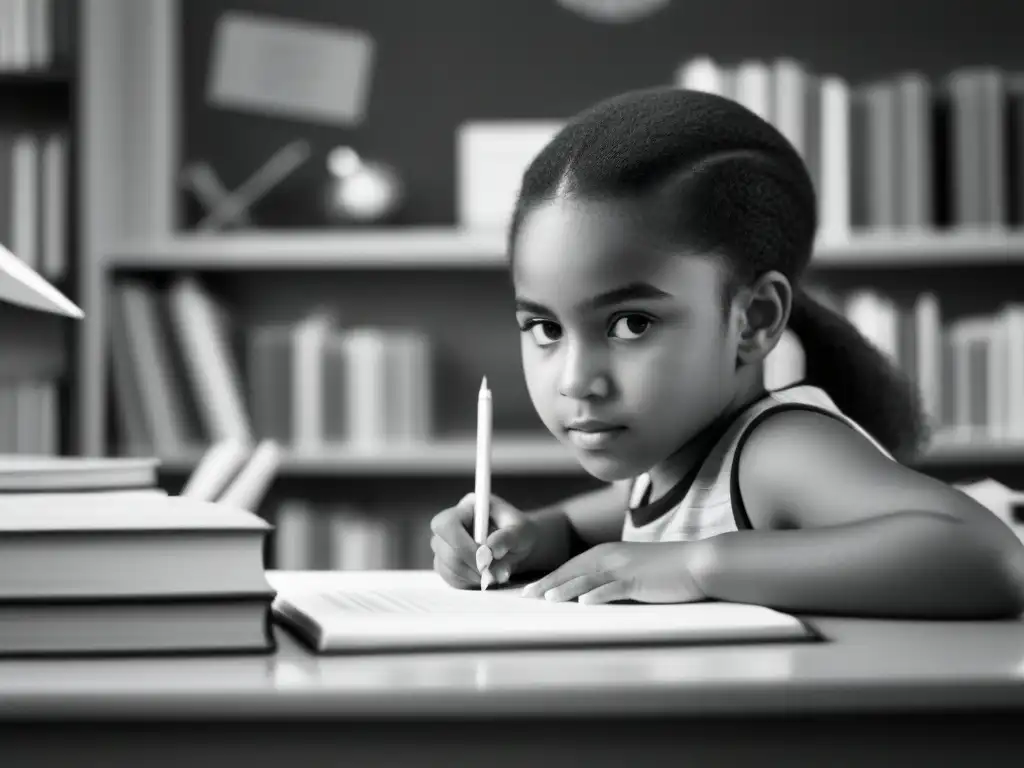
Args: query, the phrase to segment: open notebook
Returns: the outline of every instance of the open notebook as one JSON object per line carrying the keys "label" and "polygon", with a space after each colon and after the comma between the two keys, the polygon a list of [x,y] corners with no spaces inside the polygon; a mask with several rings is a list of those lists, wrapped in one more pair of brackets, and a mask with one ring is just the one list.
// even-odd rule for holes
{"label": "open notebook", "polygon": [[326,575],[318,585],[301,589],[280,589],[273,605],[274,618],[320,653],[486,647],[571,646],[623,644],[710,643],[823,640],[822,636],[806,621],[764,606],[719,602],[706,602],[668,605],[636,604],[585,605],[574,602],[555,603],[519,596],[520,586],[481,591],[452,589],[431,571],[380,572],[342,572]]}

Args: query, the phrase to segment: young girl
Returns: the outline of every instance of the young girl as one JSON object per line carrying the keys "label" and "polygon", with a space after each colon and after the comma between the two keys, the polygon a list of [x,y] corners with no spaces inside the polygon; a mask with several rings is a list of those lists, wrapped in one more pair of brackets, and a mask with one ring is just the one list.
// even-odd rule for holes
{"label": "young girl", "polygon": [[[434,567],[448,583],[460,589],[539,576],[522,594],[551,600],[681,602],[708,599],[757,603],[792,612],[905,617],[1012,617],[1024,611],[1024,546],[995,515],[956,489],[905,466],[924,436],[914,389],[844,318],[812,299],[800,286],[816,237],[816,201],[810,177],[796,150],[768,123],[734,101],[706,93],[664,88],[631,92],[600,103],[572,119],[534,160],[524,175],[510,230],[509,248],[525,376],[532,402],[547,428],[573,451],[584,468],[609,486],[527,514],[495,496],[491,502],[493,531],[479,552],[471,537],[472,494],[432,520]],[[806,355],[806,378],[796,385],[770,392],[763,387],[763,362],[787,327],[800,339]]]}

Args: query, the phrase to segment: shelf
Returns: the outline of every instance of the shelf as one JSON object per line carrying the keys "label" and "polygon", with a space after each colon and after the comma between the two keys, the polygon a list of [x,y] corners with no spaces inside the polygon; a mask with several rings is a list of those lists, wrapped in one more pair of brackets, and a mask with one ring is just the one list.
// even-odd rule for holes
{"label": "shelf", "polygon": [[58,117],[68,117],[71,113],[72,80],[68,73],[62,70],[0,70],[0,100],[7,115],[17,115],[18,120],[52,119]]}
{"label": "shelf", "polygon": [[[442,227],[339,232],[318,230],[269,230],[261,232],[183,234],[158,242],[127,243],[105,257],[106,267],[115,269],[156,270],[198,269],[203,270],[318,269],[503,268],[506,263],[506,234],[502,231],[473,231]],[[862,234],[840,242],[822,241],[812,263],[817,269],[844,268],[886,268],[996,265],[1014,263],[1024,265],[1024,230],[1001,232],[961,232],[954,234]]]}
{"label": "shelf", "polygon": [[899,233],[879,232],[857,235],[843,241],[821,241],[811,264],[823,269],[842,268],[915,268],[989,266],[1015,264],[1024,266],[1024,229],[1008,229],[1003,231],[987,230],[971,230],[929,233]]}
{"label": "shelf", "polygon": [[[473,439],[444,439],[428,443],[398,444],[379,450],[355,450],[345,446],[331,447],[314,453],[288,452],[278,473],[284,476],[370,475],[412,475],[473,474],[475,467],[475,443]],[[584,472],[568,449],[553,440],[529,436],[497,438],[492,445],[492,473],[503,475],[556,475],[579,474]],[[193,471],[202,451],[195,451],[183,456],[161,459],[161,471],[180,474]]]}
{"label": "shelf", "polygon": [[61,88],[65,88],[70,84],[71,78],[68,72],[62,69],[24,69],[0,68],[0,88],[29,88],[37,86],[55,86]]}
{"label": "shelf", "polygon": [[[354,475],[366,476],[472,474],[475,466],[475,442],[471,439],[447,439],[422,444],[398,445],[375,451],[358,451],[341,446],[310,453],[287,453],[278,474],[284,477]],[[501,475],[542,475],[573,476],[584,472],[568,448],[551,439],[527,436],[496,439],[492,448],[492,472]],[[1002,444],[962,446],[949,444],[938,447],[919,464],[922,469],[949,467],[972,467],[985,468],[995,465],[1024,464],[1024,444]],[[162,459],[161,471],[174,474],[189,473],[195,467],[202,451],[197,450],[186,455]]]}
{"label": "shelf", "polygon": [[423,268],[427,269],[501,267],[505,266],[505,233],[498,231],[471,232],[448,228],[411,228],[391,230],[368,230],[347,232],[270,230],[258,233],[184,234],[162,242],[126,245],[107,257],[107,265],[118,268],[145,269],[203,269],[226,270],[242,269],[343,268]]}
{"label": "shelf", "polygon": [[1019,465],[1024,467],[1024,443],[1018,442],[997,443],[962,445],[951,443],[935,445],[921,463],[922,468],[963,467],[971,467],[984,468],[997,465]]}

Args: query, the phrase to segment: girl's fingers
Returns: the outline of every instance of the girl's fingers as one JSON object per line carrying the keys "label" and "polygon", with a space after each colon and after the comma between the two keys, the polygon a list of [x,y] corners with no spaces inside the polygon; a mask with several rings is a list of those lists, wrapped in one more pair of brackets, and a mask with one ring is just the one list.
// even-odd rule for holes
{"label": "girl's fingers", "polygon": [[447,583],[451,586],[458,589],[468,589],[475,588],[477,584],[465,578],[465,576],[454,571],[446,561],[435,554],[433,565],[434,569],[442,578]]}
{"label": "girl's fingers", "polygon": [[466,529],[465,512],[465,508],[455,507],[444,511],[435,516],[431,522],[431,528],[434,534],[434,539],[441,539],[446,543],[456,559],[463,562],[473,571],[476,567],[476,555],[477,545]]}
{"label": "girl's fingers", "polygon": [[486,541],[486,545],[489,549],[494,559],[499,560],[505,557],[517,549],[518,540],[521,535],[521,528],[517,526],[506,528],[500,528],[489,535]]}
{"label": "girl's fingers", "polygon": [[608,582],[589,591],[578,595],[578,602],[584,604],[598,604],[631,599],[633,596],[630,586],[624,581],[617,580]]}
{"label": "girl's fingers", "polygon": [[439,562],[444,564],[447,573],[451,574],[454,578],[469,585],[479,584],[479,574],[474,568],[469,566],[453,549],[446,541],[434,535],[431,539],[431,548],[435,555],[435,563]]}
{"label": "girl's fingers", "polygon": [[614,580],[609,576],[602,573],[590,573],[574,577],[556,586],[545,591],[544,598],[550,601],[559,602],[570,601],[590,592],[594,591]]}

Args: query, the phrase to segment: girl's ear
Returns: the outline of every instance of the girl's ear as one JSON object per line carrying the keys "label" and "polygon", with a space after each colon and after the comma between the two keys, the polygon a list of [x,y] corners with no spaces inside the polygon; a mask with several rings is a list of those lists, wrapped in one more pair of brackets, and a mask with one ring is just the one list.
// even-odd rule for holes
{"label": "girl's ear", "polygon": [[771,271],[762,275],[749,287],[743,289],[738,295],[740,311],[737,353],[737,364],[748,365],[762,362],[777,344],[786,327],[792,304],[792,289],[787,278],[777,271]]}

